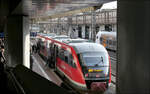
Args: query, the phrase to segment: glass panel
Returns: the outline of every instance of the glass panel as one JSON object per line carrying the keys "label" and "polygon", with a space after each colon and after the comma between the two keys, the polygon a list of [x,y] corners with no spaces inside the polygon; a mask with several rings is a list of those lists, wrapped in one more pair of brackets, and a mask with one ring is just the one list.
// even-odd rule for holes
{"label": "glass panel", "polygon": [[87,53],[83,53],[82,55],[84,64],[88,66],[108,66],[109,65],[107,53],[101,52],[92,53],[94,52],[89,52]]}

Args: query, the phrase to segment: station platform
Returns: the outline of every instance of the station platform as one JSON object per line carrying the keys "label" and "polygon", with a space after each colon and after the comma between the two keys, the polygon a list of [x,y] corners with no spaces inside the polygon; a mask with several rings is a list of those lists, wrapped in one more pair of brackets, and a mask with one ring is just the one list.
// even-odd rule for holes
{"label": "station platform", "polygon": [[34,54],[33,57],[33,65],[32,70],[40,75],[45,78],[49,80],[50,81],[51,81],[57,85],[60,86],[62,82],[62,80],[55,74],[53,69],[51,69],[47,66],[45,66],[46,62],[42,60],[42,59],[38,54]]}
{"label": "station platform", "polygon": [[[48,75],[46,80],[45,78],[45,76],[44,72],[43,72],[39,70],[38,73],[42,73],[44,74],[40,74],[40,75],[36,73],[24,66],[20,64],[14,67],[11,67],[7,66],[4,71],[2,76],[1,74],[0,77],[1,80],[0,85],[3,87],[0,87],[1,92],[4,91],[2,94],[61,94],[59,93],[64,94],[71,94],[68,91],[63,88],[59,86],[58,87],[59,83],[57,83],[57,86],[54,82],[50,81],[53,79],[50,79],[49,79]],[[34,67],[34,68],[37,72],[37,69],[41,69],[35,66]],[[57,78],[55,78],[52,80],[57,82]],[[56,76],[52,76],[54,77]],[[42,75],[44,76],[41,76]],[[56,80],[54,80],[55,79],[56,79]],[[4,83],[1,83],[2,82]]]}

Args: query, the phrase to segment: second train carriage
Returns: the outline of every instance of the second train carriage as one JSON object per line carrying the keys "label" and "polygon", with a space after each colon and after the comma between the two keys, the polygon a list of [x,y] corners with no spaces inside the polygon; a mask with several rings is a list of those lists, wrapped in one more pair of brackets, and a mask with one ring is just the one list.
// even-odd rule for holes
{"label": "second train carriage", "polygon": [[70,85],[76,89],[85,91],[89,90],[93,88],[93,86],[99,87],[104,90],[108,87],[111,81],[111,65],[110,61],[109,56],[106,50],[102,45],[94,43],[86,42],[72,43],[68,43],[66,44],[59,41],[54,40],[43,36],[40,36],[43,41],[42,43],[41,41],[41,49],[40,53],[50,62],[50,66],[54,66],[55,67],[57,72],[69,82],[69,86]]}
{"label": "second train carriage", "polygon": [[116,32],[100,31],[99,31],[96,36],[96,43],[102,44],[106,49],[110,49],[111,50],[116,51],[117,47],[117,41],[116,36]]}

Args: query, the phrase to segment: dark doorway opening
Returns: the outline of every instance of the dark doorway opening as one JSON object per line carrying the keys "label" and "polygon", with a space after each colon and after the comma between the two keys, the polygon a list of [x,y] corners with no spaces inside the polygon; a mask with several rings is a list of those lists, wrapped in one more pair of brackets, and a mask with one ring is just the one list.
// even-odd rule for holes
{"label": "dark doorway opening", "polygon": [[81,28],[82,30],[81,26],[78,26],[78,37],[81,38],[82,38],[82,31]]}

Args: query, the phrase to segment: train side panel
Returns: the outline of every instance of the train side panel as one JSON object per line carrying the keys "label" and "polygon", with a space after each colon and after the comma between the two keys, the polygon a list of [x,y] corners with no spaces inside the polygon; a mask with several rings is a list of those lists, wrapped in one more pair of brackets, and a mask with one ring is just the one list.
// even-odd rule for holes
{"label": "train side panel", "polygon": [[117,47],[117,41],[116,36],[116,32],[103,32],[99,31],[96,36],[96,41],[95,42],[99,44],[102,44],[105,48],[116,51]]}
{"label": "train side panel", "polygon": [[[67,77],[68,80],[69,78],[69,80],[74,87],[84,88],[85,90],[86,86],[82,71],[81,70],[80,66],[77,61],[77,59],[74,53],[73,54],[71,50],[71,54],[69,55],[68,56],[72,55],[70,56],[72,57],[69,61],[69,58],[67,63],[67,60],[63,60],[58,57],[57,58],[57,62],[56,66],[59,71],[62,72],[65,77]],[[65,55],[65,59],[67,58]],[[68,49],[70,49],[69,47]]]}

